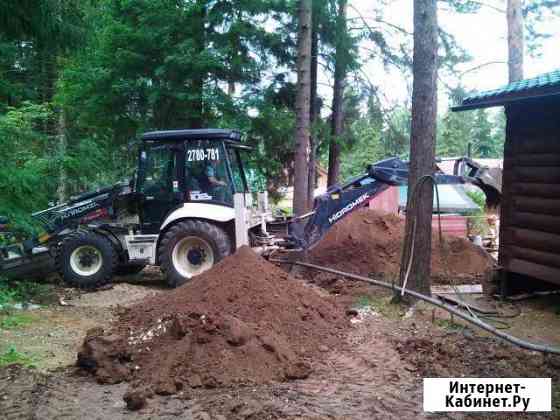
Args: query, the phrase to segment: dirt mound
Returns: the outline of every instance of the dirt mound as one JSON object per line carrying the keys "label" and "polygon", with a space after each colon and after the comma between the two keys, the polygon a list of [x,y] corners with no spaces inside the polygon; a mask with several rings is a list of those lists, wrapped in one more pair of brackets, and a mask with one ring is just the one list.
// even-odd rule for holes
{"label": "dirt mound", "polygon": [[[382,277],[393,278],[398,276],[404,235],[405,222],[403,218],[392,214],[384,214],[367,209],[361,209],[332,228],[329,232],[310,253],[311,262],[363,275],[374,274]],[[491,257],[483,250],[466,239],[444,235],[443,251],[439,241],[439,235],[434,231],[432,243],[432,272],[433,280],[438,283],[445,283],[451,280],[471,281],[483,276],[485,271],[493,265]]]}
{"label": "dirt mound", "polygon": [[326,347],[335,346],[347,324],[343,310],[328,297],[323,297],[314,289],[299,282],[244,247],[234,255],[226,258],[210,270],[174,291],[149,298],[121,313],[118,321],[105,331],[100,329],[89,332],[78,355],[78,365],[95,373],[99,382],[114,383],[127,380],[132,383],[132,390],[127,396],[130,406],[139,406],[138,398],[154,392],[160,394],[172,394],[186,387],[212,387],[243,383],[261,383],[307,377],[311,371],[310,360]]}

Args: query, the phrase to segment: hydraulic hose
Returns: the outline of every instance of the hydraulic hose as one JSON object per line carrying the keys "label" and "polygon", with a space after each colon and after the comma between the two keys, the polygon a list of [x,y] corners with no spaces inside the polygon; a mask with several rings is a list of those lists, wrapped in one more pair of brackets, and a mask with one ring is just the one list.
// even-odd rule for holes
{"label": "hydraulic hose", "polygon": [[308,268],[333,274],[393,290],[397,290],[418,299],[443,309],[476,326],[512,344],[524,349],[543,353],[560,355],[560,348],[544,345],[532,343],[513,336],[497,329],[491,325],[488,324],[439,300],[429,296],[382,281],[355,274],[313,264],[297,261],[292,261],[281,259],[269,259],[269,261],[275,263],[296,265]]}

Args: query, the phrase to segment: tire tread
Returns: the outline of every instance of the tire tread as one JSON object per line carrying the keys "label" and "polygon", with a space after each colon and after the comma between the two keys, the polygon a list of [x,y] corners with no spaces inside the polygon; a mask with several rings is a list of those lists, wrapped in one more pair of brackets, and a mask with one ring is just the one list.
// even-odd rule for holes
{"label": "tire tread", "polygon": [[177,287],[189,280],[181,277],[175,272],[171,258],[170,242],[175,238],[185,233],[197,232],[203,232],[212,239],[217,249],[217,256],[215,263],[219,261],[224,257],[230,254],[232,246],[230,238],[224,230],[218,226],[214,224],[200,220],[193,219],[179,222],[170,228],[164,235],[158,248],[158,253],[160,256],[160,267],[170,286]]}
{"label": "tire tread", "polygon": [[[64,282],[70,286],[85,289],[94,289],[111,282],[115,269],[118,264],[118,254],[114,250],[113,245],[110,240],[99,234],[88,230],[78,230],[64,237],[57,250],[55,258],[55,266],[58,273],[63,278]],[[64,258],[64,251],[65,247],[70,246],[73,241],[82,242],[86,241],[93,236],[98,240],[104,241],[111,250],[111,266],[109,270],[106,270],[102,278],[93,283],[84,284],[77,279],[67,275],[65,275]]]}

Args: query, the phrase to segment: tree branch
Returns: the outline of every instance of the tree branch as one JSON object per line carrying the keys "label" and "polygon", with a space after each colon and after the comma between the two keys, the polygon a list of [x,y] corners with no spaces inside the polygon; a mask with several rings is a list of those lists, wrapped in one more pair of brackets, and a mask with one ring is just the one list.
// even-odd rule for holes
{"label": "tree branch", "polygon": [[[381,19],[376,17],[373,21],[384,24],[408,36],[412,36],[412,33],[399,26],[385,21]],[[358,15],[359,20],[361,20],[366,28],[372,33],[376,32],[371,26],[366,19],[357,8],[351,5],[347,6],[355,11],[354,12]]]}
{"label": "tree branch", "polygon": [[458,74],[459,79],[460,78],[466,74],[480,69],[487,66],[497,64],[507,64],[507,62],[503,61],[491,61],[476,66],[466,70]]}

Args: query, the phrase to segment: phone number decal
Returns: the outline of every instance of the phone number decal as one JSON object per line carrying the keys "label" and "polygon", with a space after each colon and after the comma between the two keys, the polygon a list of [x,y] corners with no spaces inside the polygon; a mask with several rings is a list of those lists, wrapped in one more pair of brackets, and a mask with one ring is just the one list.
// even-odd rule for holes
{"label": "phone number decal", "polygon": [[194,161],[215,160],[220,160],[219,153],[219,148],[207,148],[205,149],[195,149],[187,150],[187,161]]}

